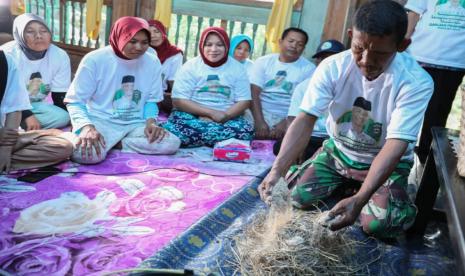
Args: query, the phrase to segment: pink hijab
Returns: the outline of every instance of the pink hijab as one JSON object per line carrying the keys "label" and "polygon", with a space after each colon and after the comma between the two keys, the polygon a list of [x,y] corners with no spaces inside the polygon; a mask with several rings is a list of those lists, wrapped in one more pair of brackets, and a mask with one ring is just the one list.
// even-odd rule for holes
{"label": "pink hijab", "polygon": [[144,20],[140,18],[128,16],[119,18],[112,27],[110,35],[110,44],[113,50],[117,56],[123,59],[129,59],[123,53],[123,49],[129,41],[133,38],[135,34],[142,30],[145,30],[150,41],[150,34],[149,27],[148,23]]}

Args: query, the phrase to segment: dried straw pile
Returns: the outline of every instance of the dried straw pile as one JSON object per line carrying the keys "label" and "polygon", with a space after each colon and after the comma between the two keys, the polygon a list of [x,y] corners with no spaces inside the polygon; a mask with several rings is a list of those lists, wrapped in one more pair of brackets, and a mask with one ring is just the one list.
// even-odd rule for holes
{"label": "dried straw pile", "polygon": [[287,184],[280,184],[274,188],[270,212],[259,215],[255,222],[241,235],[236,238],[236,245],[233,249],[235,256],[234,265],[237,272],[243,275],[322,275],[351,274],[362,269],[364,265],[352,263],[354,246],[357,242],[347,237],[343,231],[333,232],[321,225],[325,218],[326,214],[318,211],[313,212],[293,211],[288,197]]}

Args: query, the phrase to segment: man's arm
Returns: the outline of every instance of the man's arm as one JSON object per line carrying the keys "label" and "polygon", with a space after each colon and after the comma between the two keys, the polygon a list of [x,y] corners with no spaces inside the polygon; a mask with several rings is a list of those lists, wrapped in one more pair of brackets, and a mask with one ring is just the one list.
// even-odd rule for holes
{"label": "man's arm", "polygon": [[360,189],[354,196],[347,198],[341,201],[330,211],[329,216],[334,217],[342,215],[341,219],[337,220],[330,226],[331,230],[336,230],[353,224],[359,215],[364,205],[366,205],[372,196],[385,182],[393,172],[407,148],[408,142],[396,139],[388,139],[374,160]]}
{"label": "man's arm", "polygon": [[261,92],[262,94],[262,89],[258,86],[251,84],[251,88],[252,100],[251,109],[254,120],[255,132],[255,136],[258,138],[264,139],[269,138],[270,134],[270,126],[268,126],[264,118],[263,112],[262,111],[262,107],[260,97]]}
{"label": "man's arm", "polygon": [[416,26],[420,18],[420,16],[418,13],[411,11],[409,11],[408,14],[408,24],[407,31],[405,37],[407,39],[411,39],[411,37],[413,34]]}
{"label": "man's arm", "polygon": [[254,119],[255,122],[259,121],[260,122],[264,122],[264,117],[262,111],[262,107],[260,97],[261,92],[262,94],[262,90],[259,86],[252,84],[251,85],[252,102],[251,109]]}
{"label": "man's arm", "polygon": [[294,121],[293,121],[285,135],[278,155],[269,173],[259,187],[259,192],[262,199],[265,200],[271,195],[272,188],[276,183],[280,177],[284,176],[288,169],[305,148],[309,141],[315,123],[318,117],[302,112],[301,111]]}

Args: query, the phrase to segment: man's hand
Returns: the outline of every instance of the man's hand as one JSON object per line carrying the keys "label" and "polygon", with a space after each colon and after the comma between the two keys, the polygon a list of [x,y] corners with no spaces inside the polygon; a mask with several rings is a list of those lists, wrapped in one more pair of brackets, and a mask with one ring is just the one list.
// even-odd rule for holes
{"label": "man's hand", "polygon": [[155,122],[147,122],[144,132],[146,136],[149,143],[158,142],[160,142],[167,134],[166,130],[163,129],[163,128],[156,125]]}
{"label": "man's hand", "polygon": [[19,130],[15,129],[3,127],[4,128],[0,128],[0,146],[14,146],[16,143],[19,136],[18,131]]}
{"label": "man's hand", "polygon": [[355,195],[354,196],[344,199],[337,203],[330,211],[328,215],[331,218],[335,218],[340,215],[340,219],[335,220],[334,222],[330,224],[330,229],[333,231],[352,225],[358,217],[363,207],[366,203]]}
{"label": "man's hand", "polygon": [[281,176],[280,174],[272,169],[267,175],[262,182],[258,187],[258,191],[262,200],[266,202],[269,200],[272,193],[272,190],[275,184],[277,183]]}
{"label": "man's hand", "polygon": [[279,122],[279,123],[274,126],[270,133],[271,138],[276,140],[279,139],[283,138],[286,132],[287,128],[287,118],[284,119]]}
{"label": "man's hand", "polygon": [[26,130],[29,131],[33,130],[37,130],[41,129],[41,127],[40,123],[34,115],[31,115],[25,119],[26,126]]}
{"label": "man's hand", "polygon": [[209,116],[209,118],[215,122],[220,123],[222,123],[226,121],[228,116],[227,116],[226,112],[214,110],[211,110]]}
{"label": "man's hand", "polygon": [[0,173],[4,172],[7,173],[10,171],[11,163],[11,158],[13,146],[0,146]]}
{"label": "man's hand", "polygon": [[105,142],[103,136],[97,131],[93,125],[87,125],[83,127],[83,128],[78,138],[78,142],[76,143],[76,147],[81,149],[82,159],[92,159],[93,155],[92,152],[92,148],[94,148],[98,157],[101,158],[101,147],[104,148],[105,146]]}
{"label": "man's hand", "polygon": [[265,121],[261,121],[257,120],[255,122],[255,134],[256,138],[261,139],[266,139],[270,137],[270,129],[268,125]]}

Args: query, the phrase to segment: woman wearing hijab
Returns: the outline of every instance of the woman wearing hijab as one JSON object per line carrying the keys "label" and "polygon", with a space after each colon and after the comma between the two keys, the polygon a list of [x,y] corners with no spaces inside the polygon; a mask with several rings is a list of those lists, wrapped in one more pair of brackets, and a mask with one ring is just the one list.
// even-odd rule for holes
{"label": "woman wearing hijab", "polygon": [[[181,144],[177,137],[157,125],[158,109],[156,103],[163,99],[163,94],[161,90],[161,64],[155,56],[146,52],[149,46],[150,36],[147,22],[142,19],[128,16],[118,19],[113,26],[110,36],[110,45],[87,54],[81,62],[65,99],[71,118],[74,133],[78,135],[72,159],[78,163],[93,164],[104,160],[108,151],[121,142],[122,151],[146,154],[174,154]],[[145,72],[153,72],[151,75]]]}
{"label": "woman wearing hijab", "polygon": [[31,108],[27,90],[24,84],[20,80],[21,77],[16,64],[10,55],[6,55],[0,50],[0,134],[0,173],[7,173],[11,170],[20,170],[25,169],[38,168],[52,165],[68,159],[73,150],[73,146],[67,138],[67,134],[57,129],[38,130],[22,132],[18,131],[22,110]]}
{"label": "woman wearing hijab", "polygon": [[229,51],[229,55],[241,63],[246,67],[247,73],[250,77],[251,70],[253,63],[249,58],[253,52],[254,44],[252,40],[249,36],[242,34],[234,36],[231,40],[231,46]]}
{"label": "woman wearing hijab", "polygon": [[155,50],[162,65],[162,83],[164,94],[164,99],[161,103],[161,109],[169,114],[172,108],[171,97],[171,92],[174,81],[174,76],[181,67],[183,62],[183,53],[181,49],[171,44],[167,37],[166,28],[159,20],[148,20],[151,35],[150,46]]}
{"label": "woman wearing hijab", "polygon": [[[26,13],[15,18],[13,25],[13,31],[14,41],[7,43],[1,47],[4,51],[12,56],[16,63],[21,74],[20,79],[26,86],[29,93],[29,99],[32,106],[31,110],[22,111],[22,120],[21,125],[27,130],[31,130],[55,128],[61,128],[67,126],[70,120],[63,101],[65,93],[69,89],[71,73],[70,60],[66,52],[58,47],[52,44],[51,33],[43,19],[36,15],[30,13]],[[45,100],[50,94],[54,104],[51,104]]]}
{"label": "woman wearing hijab", "polygon": [[246,73],[242,65],[232,58],[228,58],[229,44],[229,38],[223,29],[216,27],[210,27],[203,31],[199,44],[200,56],[190,60],[183,65],[176,76],[172,92],[173,104],[173,111],[164,127],[181,139],[182,146],[186,147],[203,146],[201,145],[212,146],[217,142],[232,138],[243,140],[251,140],[253,136],[253,127],[241,116],[248,107],[251,99],[250,84]]}

